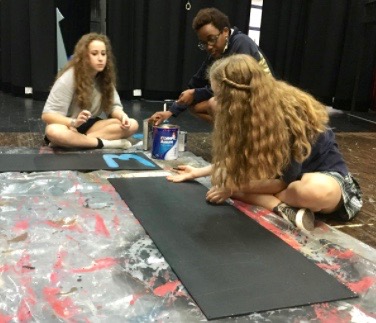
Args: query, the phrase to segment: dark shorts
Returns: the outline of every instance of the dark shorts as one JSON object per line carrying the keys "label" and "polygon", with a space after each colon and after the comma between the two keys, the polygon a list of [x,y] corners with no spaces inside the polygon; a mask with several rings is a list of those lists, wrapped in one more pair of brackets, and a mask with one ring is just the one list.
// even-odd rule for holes
{"label": "dark shorts", "polygon": [[[77,128],[76,128],[78,132],[82,134],[86,134],[89,129],[97,122],[103,119],[99,118],[101,117],[96,117],[94,118],[90,118],[88,121]],[[47,145],[51,142],[50,141],[47,137],[48,136],[44,136],[44,140]]]}
{"label": "dark shorts", "polygon": [[[327,175],[332,177],[339,183],[342,193],[342,198],[343,202],[340,208],[329,215],[341,220],[346,221],[351,220],[359,212],[362,207],[363,203],[362,198],[362,193],[358,182],[354,179],[350,173],[344,176],[337,172],[319,172]],[[326,213],[325,216],[329,216]]]}

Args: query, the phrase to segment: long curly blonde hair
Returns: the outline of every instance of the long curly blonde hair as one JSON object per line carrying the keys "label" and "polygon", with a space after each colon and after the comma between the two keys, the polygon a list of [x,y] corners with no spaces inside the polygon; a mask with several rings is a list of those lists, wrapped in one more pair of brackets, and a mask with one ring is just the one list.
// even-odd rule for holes
{"label": "long curly blonde hair", "polygon": [[279,178],[292,159],[302,163],[311,153],[311,146],[317,138],[319,134],[325,131],[328,120],[327,108],[309,94],[271,76],[265,73],[256,61],[248,55],[237,54],[216,61],[209,71],[209,75],[217,104],[213,135],[213,164],[212,181],[213,185],[224,186],[231,188],[238,188],[251,180]]}
{"label": "long curly blonde hair", "polygon": [[71,59],[58,73],[56,79],[57,79],[66,71],[73,66],[74,70],[74,76],[75,84],[74,86],[77,103],[81,109],[88,109],[91,104],[93,85],[94,80],[91,75],[91,70],[89,56],[89,46],[91,42],[97,40],[105,43],[107,59],[106,65],[103,71],[98,73],[96,77],[96,81],[102,94],[101,105],[103,111],[108,114],[113,103],[114,91],[116,84],[116,77],[115,62],[110,41],[106,35],[95,33],[90,33],[82,36],[75,46],[73,57]]}

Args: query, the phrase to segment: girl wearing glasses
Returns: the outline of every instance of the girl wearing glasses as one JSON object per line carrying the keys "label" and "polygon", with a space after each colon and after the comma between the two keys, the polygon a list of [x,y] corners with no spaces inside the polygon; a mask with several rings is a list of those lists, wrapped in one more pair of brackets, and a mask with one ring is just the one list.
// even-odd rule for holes
{"label": "girl wearing glasses", "polygon": [[264,56],[254,41],[235,27],[231,28],[229,20],[227,16],[216,8],[206,8],[199,11],[193,21],[192,27],[196,32],[199,40],[198,47],[208,53],[207,57],[198,71],[191,79],[188,85],[189,89],[184,91],[180,94],[179,99],[173,103],[169,110],[164,112],[157,112],[148,120],[157,125],[172,116],[176,117],[182,112],[189,108],[190,112],[194,115],[209,122],[213,122],[212,115],[212,105],[208,103],[213,94],[207,76],[207,69],[216,59],[238,53],[241,53],[249,55],[256,59],[266,73],[271,73],[271,70]]}
{"label": "girl wearing glasses", "polygon": [[210,69],[210,78],[214,93],[214,99],[217,105],[213,134],[213,154],[212,165],[200,168],[183,165],[179,166],[178,175],[167,177],[169,181],[178,182],[211,175],[213,186],[206,195],[207,202],[222,203],[229,197],[272,210],[301,229],[309,231],[314,229],[314,212],[346,221],[352,219],[362,208],[362,195],[359,186],[350,173],[336,143],[334,133],[327,127],[329,118],[326,107],[316,100],[311,95],[266,74],[256,61],[248,55],[238,54],[216,61]]}

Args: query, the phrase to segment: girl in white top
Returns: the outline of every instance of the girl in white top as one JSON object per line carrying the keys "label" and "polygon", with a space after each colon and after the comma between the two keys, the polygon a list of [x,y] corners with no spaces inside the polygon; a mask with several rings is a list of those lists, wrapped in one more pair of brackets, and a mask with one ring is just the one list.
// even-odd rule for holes
{"label": "girl in white top", "polygon": [[[129,117],[123,110],[119,95],[116,90],[116,80],[114,62],[110,41],[107,36],[95,33],[83,35],[76,45],[73,57],[58,74],[42,112],[42,120],[47,124],[45,132],[46,140],[54,146],[73,148],[117,148],[126,149],[131,147],[131,143],[126,139],[135,133],[138,129],[138,124],[136,120]],[[103,120],[100,115],[106,115]]]}

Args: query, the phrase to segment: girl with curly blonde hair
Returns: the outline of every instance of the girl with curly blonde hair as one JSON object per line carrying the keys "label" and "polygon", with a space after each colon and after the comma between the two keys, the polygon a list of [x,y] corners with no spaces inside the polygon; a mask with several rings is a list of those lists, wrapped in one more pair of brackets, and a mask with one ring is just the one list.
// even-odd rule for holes
{"label": "girl with curly blonde hair", "polygon": [[314,230],[314,212],[335,216],[345,220],[353,218],[362,206],[361,192],[358,184],[349,172],[335,140],[334,133],[327,126],[329,120],[326,107],[305,92],[267,75],[253,58],[248,55],[237,54],[220,60],[214,63],[209,74],[214,93],[215,119],[213,137],[213,156],[212,165],[200,169],[185,165],[179,166],[179,175],[167,177],[170,181],[178,182],[203,176],[211,175],[213,187],[208,191],[206,198],[209,202],[221,203],[230,197],[269,209],[289,220],[301,229]]}
{"label": "girl with curly blonde hair", "polygon": [[55,146],[75,148],[117,148],[126,149],[131,147],[131,143],[126,139],[135,133],[138,129],[138,124],[136,120],[132,119],[125,113],[116,89],[116,77],[114,59],[110,42],[106,35],[94,33],[85,34],[77,43],[72,58],[58,74],[42,112],[42,120],[47,124],[45,132],[45,140]]}

